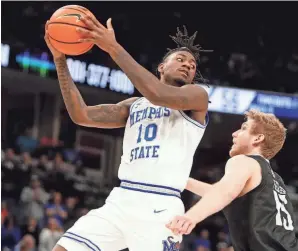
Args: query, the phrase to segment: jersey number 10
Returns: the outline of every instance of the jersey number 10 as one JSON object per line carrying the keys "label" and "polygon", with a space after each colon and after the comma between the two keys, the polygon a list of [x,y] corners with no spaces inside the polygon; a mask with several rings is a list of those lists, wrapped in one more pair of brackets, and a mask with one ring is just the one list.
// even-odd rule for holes
{"label": "jersey number 10", "polygon": [[[281,226],[282,226],[287,230],[294,230],[293,221],[290,215],[285,206],[287,204],[287,200],[285,196],[285,195],[278,194],[276,191],[273,191],[276,204],[277,213],[276,216],[276,225]],[[286,215],[286,218],[281,215],[281,211],[282,212]]]}
{"label": "jersey number 10", "polygon": [[137,143],[140,143],[142,140],[142,135],[143,127],[145,127],[145,131],[144,136],[145,141],[152,141],[156,138],[157,132],[157,125],[154,123],[150,124],[146,126],[143,126],[142,123],[139,127],[139,131],[138,136]]}

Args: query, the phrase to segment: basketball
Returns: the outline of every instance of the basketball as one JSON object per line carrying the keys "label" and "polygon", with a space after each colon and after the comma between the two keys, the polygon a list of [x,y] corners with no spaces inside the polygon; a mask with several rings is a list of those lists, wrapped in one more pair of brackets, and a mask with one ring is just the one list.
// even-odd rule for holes
{"label": "basketball", "polygon": [[83,37],[76,31],[77,26],[78,27],[86,28],[86,25],[80,20],[81,16],[88,15],[94,16],[89,10],[81,6],[75,5],[68,5],[58,9],[51,17],[49,21],[48,28],[49,38],[50,42],[55,49],[67,55],[80,55],[85,53],[91,49],[94,44],[89,42],[79,42],[78,40]]}

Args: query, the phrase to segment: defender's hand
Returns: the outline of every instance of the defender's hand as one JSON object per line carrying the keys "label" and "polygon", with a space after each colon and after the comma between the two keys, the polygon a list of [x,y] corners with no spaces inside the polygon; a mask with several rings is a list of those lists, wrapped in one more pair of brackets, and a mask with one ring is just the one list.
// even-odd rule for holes
{"label": "defender's hand", "polygon": [[168,228],[176,235],[181,234],[186,234],[184,235],[190,234],[193,229],[196,225],[195,221],[192,220],[192,219],[185,216],[176,216],[165,226]]}
{"label": "defender's hand", "polygon": [[100,23],[95,17],[87,15],[84,16],[80,19],[85,23],[88,28],[89,29],[81,28],[77,28],[77,31],[81,34],[83,38],[78,41],[83,42],[91,42],[95,44],[100,48],[108,53],[109,53],[110,49],[117,44],[113,27],[112,26],[111,19],[110,17],[107,21],[107,28]]}
{"label": "defender's hand", "polygon": [[49,38],[48,29],[48,25],[49,21],[46,22],[45,30],[45,34],[44,38],[46,43],[52,54],[54,59],[60,58],[64,56],[65,56],[65,55],[54,48],[51,44]]}

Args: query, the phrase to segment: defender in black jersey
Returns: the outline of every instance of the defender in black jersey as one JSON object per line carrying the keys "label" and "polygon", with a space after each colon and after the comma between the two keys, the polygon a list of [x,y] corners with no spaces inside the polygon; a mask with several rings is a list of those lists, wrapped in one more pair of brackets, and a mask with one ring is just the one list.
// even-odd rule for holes
{"label": "defender in black jersey", "polygon": [[168,223],[167,227],[171,229],[174,234],[189,234],[196,225],[207,217],[221,210],[223,210],[228,222],[233,247],[235,251],[298,251],[298,240],[295,234],[296,227],[294,221],[293,207],[287,194],[285,185],[281,177],[271,169],[269,160],[277,154],[283,146],[285,139],[285,129],[281,122],[273,115],[252,110],[246,113],[247,122],[243,123],[241,129],[233,133],[233,145],[230,151],[231,158],[228,161],[225,168],[225,174],[220,181],[212,185],[189,178],[186,189],[202,196],[202,199],[183,216],[177,216]]}

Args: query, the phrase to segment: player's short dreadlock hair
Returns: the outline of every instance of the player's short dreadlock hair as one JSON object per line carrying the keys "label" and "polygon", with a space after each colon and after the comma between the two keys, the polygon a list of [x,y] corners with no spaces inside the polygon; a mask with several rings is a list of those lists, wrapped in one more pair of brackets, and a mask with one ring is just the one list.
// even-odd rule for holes
{"label": "player's short dreadlock hair", "polygon": [[[186,51],[191,53],[194,57],[196,61],[198,61],[200,57],[200,52],[211,52],[214,50],[204,50],[199,44],[195,45],[194,46],[194,41],[196,37],[197,33],[197,31],[190,37],[188,36],[188,32],[185,26],[183,26],[184,30],[184,32],[179,31],[181,30],[177,26],[177,31],[176,36],[170,36],[175,43],[177,44],[177,48],[173,49],[167,49],[168,51],[165,55],[162,60],[163,61],[170,55],[178,51]],[[205,80],[197,67],[197,71],[194,78],[194,83],[202,83],[206,84],[209,82],[206,78]]]}

